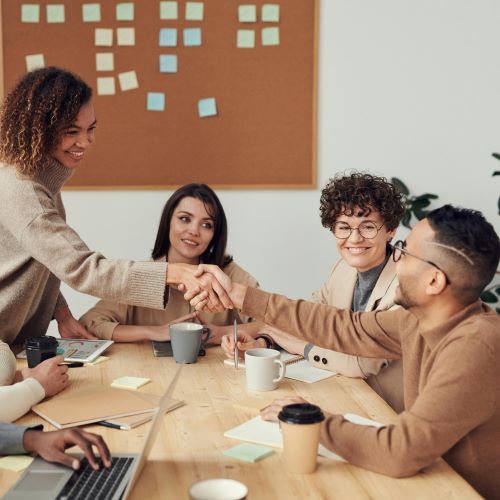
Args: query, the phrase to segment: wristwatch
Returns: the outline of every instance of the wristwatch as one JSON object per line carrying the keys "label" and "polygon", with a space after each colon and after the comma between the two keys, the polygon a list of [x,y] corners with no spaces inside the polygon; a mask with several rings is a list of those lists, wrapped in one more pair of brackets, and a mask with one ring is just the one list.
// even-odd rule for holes
{"label": "wristwatch", "polygon": [[271,349],[276,349],[277,347],[276,343],[274,341],[270,335],[264,334],[260,334],[255,338],[256,340],[261,339],[263,339],[266,343],[266,348]]}

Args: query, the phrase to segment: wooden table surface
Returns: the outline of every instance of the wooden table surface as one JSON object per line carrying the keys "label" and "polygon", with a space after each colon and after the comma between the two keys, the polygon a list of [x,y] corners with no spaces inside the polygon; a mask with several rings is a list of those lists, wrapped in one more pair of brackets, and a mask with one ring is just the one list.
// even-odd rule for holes
{"label": "wooden table surface", "polygon": [[[280,450],[255,465],[225,457],[222,452],[239,442],[225,437],[223,433],[255,416],[255,412],[234,406],[234,402],[249,396],[258,396],[268,399],[286,395],[300,395],[331,413],[354,413],[386,423],[394,422],[397,417],[390,407],[362,380],[337,376],[312,384],[285,379],[275,391],[263,393],[253,393],[245,388],[245,369],[238,370],[223,364],[224,357],[220,348],[209,348],[205,358],[199,358],[197,363],[185,366],[173,397],[185,401],[186,405],[164,416],[164,422],[146,466],[133,492],[133,499],[187,498],[187,490],[192,483],[206,478],[223,477],[239,480],[248,486],[250,499],[412,498],[453,499],[480,498],[473,488],[442,460],[412,478],[394,479],[344,463],[320,457],[316,473],[308,475],[294,475],[286,472]],[[114,344],[105,354],[110,357],[109,361],[95,366],[70,369],[71,384],[67,391],[90,382],[108,384],[115,378],[126,375],[151,378],[152,382],[142,387],[139,391],[161,395],[166,388],[176,366],[173,358],[154,358],[150,342],[135,344]],[[98,433],[104,436],[112,452],[139,452],[150,424],[148,423],[127,432],[98,426],[87,426],[86,430]],[[0,469],[0,498],[21,475]],[[31,412],[16,423],[28,424],[39,423],[43,420]],[[52,426],[43,421],[45,430],[53,430]],[[23,367],[25,362],[19,361],[19,367]]]}

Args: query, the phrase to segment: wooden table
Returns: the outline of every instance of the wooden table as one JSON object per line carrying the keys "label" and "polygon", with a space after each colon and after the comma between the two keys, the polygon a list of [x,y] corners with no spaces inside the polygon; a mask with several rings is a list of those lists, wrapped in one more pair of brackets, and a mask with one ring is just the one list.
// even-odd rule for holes
{"label": "wooden table", "polygon": [[[255,416],[251,411],[233,406],[234,402],[248,395],[259,395],[269,399],[285,395],[300,395],[332,413],[355,413],[386,423],[394,422],[397,417],[390,407],[362,380],[337,376],[312,384],[285,379],[275,391],[268,393],[252,393],[245,388],[245,372],[223,364],[224,356],[220,348],[209,348],[206,356],[194,364],[185,366],[173,397],[185,400],[186,405],[166,415],[163,426],[133,494],[135,499],[186,498],[188,487],[198,480],[216,477],[234,478],[248,485],[250,499],[408,498],[457,499],[480,498],[473,488],[442,460],[412,478],[394,479],[344,463],[320,457],[317,471],[310,475],[295,475],[285,472],[281,450],[254,465],[223,456],[223,451],[239,443],[223,436],[225,431]],[[111,360],[97,366],[70,369],[71,385],[67,390],[90,382],[108,384],[115,378],[126,375],[152,378],[152,382],[139,390],[160,396],[166,388],[175,368],[174,358],[154,358],[150,343],[136,344],[115,344],[106,353]],[[150,423],[129,431],[114,430],[98,426],[88,426],[87,430],[103,435],[113,452],[136,452],[140,449]],[[21,474],[1,470],[0,475],[0,497],[4,494]],[[41,419],[32,412],[17,422],[25,424],[40,423]],[[52,430],[51,425],[44,422],[45,430]],[[19,368],[25,365],[19,360]]]}

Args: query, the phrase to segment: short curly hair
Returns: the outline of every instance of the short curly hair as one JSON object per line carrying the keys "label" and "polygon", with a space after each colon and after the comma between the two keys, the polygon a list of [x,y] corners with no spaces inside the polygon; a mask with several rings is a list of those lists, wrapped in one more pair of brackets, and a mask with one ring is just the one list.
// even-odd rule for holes
{"label": "short curly hair", "polygon": [[[366,216],[373,210],[378,210],[388,230],[393,230],[397,228],[405,211],[405,203],[401,192],[391,183],[384,178],[360,172],[354,171],[346,175],[345,173],[339,174],[329,181],[322,191],[320,202],[320,213],[322,225],[326,228],[332,229],[339,215],[348,215]],[[354,209],[359,209],[355,214]]]}
{"label": "short curly hair", "polygon": [[51,154],[58,144],[62,130],[73,123],[81,107],[91,100],[92,94],[91,88],[77,76],[66,70],[54,67],[48,67],[29,72],[20,79],[4,100],[0,116],[0,159],[9,164],[15,165],[19,173],[30,176],[43,169],[51,160]]}

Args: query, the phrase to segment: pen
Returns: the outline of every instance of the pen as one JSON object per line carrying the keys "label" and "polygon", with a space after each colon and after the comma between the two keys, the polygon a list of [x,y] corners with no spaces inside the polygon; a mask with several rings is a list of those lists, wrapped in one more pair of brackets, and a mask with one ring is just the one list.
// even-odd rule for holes
{"label": "pen", "polygon": [[238,340],[237,331],[237,322],[235,318],[234,323],[234,361],[235,369],[238,369],[238,353],[237,344]]}
{"label": "pen", "polygon": [[61,363],[57,366],[68,366],[68,368],[72,368],[83,367],[84,365],[84,363],[82,362],[76,362],[68,363],[65,362]]}
{"label": "pen", "polygon": [[123,430],[122,426],[105,421],[100,421],[95,423],[98,425],[99,425],[110,428],[121,430]]}

